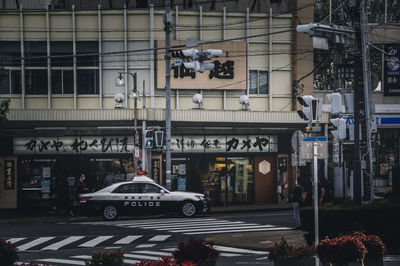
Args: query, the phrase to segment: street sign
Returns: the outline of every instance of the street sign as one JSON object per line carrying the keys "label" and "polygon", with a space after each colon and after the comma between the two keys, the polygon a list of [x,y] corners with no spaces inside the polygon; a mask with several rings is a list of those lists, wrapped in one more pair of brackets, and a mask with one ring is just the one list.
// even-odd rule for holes
{"label": "street sign", "polygon": [[313,143],[316,142],[317,144],[317,158],[320,159],[328,159],[328,142],[326,141],[326,137],[315,137],[311,138],[303,138],[305,139],[301,142],[300,149],[300,159],[308,160],[312,160],[313,158]]}
{"label": "street sign", "polygon": [[339,149],[339,142],[338,140],[334,140],[333,143],[333,163],[338,163],[340,162]]}
{"label": "street sign", "polygon": [[304,136],[303,132],[300,130],[296,130],[292,135],[291,139],[291,143],[293,150],[297,153],[298,153],[300,141],[303,140]]}
{"label": "street sign", "polygon": [[135,158],[139,158],[140,156],[140,151],[139,147],[135,147]]}

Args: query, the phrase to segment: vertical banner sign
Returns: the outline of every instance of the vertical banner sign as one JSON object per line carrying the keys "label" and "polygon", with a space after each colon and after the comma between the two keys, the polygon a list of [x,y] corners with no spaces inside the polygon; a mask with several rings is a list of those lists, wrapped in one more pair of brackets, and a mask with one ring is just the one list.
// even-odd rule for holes
{"label": "vertical banner sign", "polygon": [[12,160],[6,160],[5,163],[5,181],[4,186],[6,190],[11,190],[15,189],[15,162]]}
{"label": "vertical banner sign", "polygon": [[384,73],[384,96],[391,96],[400,95],[400,44],[395,44],[393,45],[386,45],[385,48]]}
{"label": "vertical banner sign", "polygon": [[240,162],[236,162],[235,165],[236,176],[235,181],[235,193],[239,194],[243,194],[247,192],[247,171],[246,166],[245,164]]}
{"label": "vertical banner sign", "polygon": [[152,176],[154,180],[156,183],[160,183],[161,179],[160,172],[161,171],[160,166],[160,159],[152,159]]}

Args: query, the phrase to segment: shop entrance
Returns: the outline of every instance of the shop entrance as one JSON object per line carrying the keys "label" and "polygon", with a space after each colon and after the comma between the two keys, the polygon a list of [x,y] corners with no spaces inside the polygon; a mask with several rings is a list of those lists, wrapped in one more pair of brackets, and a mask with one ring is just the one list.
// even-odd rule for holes
{"label": "shop entrance", "polygon": [[255,157],[254,162],[255,172],[254,170],[255,178],[255,203],[275,203],[275,192],[274,194],[275,188],[275,158],[273,157],[264,157]]}
{"label": "shop entrance", "polygon": [[55,178],[54,190],[56,197],[56,205],[57,209],[66,210],[70,208],[73,203],[71,201],[77,201],[77,185],[79,181],[79,178],[82,173],[86,175],[86,182],[89,189],[93,187],[93,183],[94,177],[90,176],[93,172],[91,168],[91,160],[87,157],[73,157],[65,156],[57,158],[54,174]]}

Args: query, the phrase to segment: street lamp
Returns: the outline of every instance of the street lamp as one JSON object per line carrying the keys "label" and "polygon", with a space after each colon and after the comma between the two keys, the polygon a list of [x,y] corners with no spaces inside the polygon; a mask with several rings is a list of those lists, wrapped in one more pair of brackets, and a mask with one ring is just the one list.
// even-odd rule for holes
{"label": "street lamp", "polygon": [[[125,84],[125,78],[121,75],[124,74],[128,74],[132,76],[133,82],[133,88],[129,96],[134,99],[134,142],[135,150],[138,146],[139,140],[139,135],[137,129],[137,100],[139,96],[139,94],[137,90],[137,73],[123,72],[119,72],[119,76],[116,79],[116,85],[119,86],[124,86]],[[137,159],[135,155],[135,161],[134,159],[135,165],[135,171],[137,171]]]}

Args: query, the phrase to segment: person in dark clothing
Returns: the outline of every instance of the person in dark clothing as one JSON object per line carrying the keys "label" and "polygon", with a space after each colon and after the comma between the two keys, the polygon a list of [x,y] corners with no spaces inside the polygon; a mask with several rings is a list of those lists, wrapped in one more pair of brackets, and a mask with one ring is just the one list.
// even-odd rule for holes
{"label": "person in dark clothing", "polygon": [[298,184],[296,184],[296,185],[292,192],[290,197],[292,202],[293,210],[293,214],[295,219],[296,225],[296,229],[300,227],[301,226],[300,213],[300,209],[301,205],[303,202],[303,188]]}
{"label": "person in dark clothing", "polygon": [[89,188],[86,182],[86,177],[84,173],[82,173],[80,177],[78,182],[78,186],[77,191],[78,189],[78,195],[81,194],[87,193],[89,192]]}
{"label": "person in dark clothing", "polygon": [[104,187],[110,186],[111,185],[116,182],[116,180],[115,176],[111,173],[110,173],[106,175],[104,179]]}

